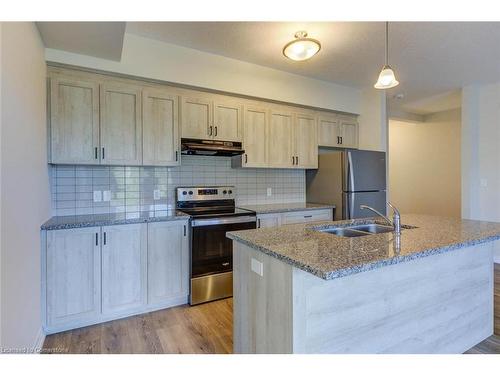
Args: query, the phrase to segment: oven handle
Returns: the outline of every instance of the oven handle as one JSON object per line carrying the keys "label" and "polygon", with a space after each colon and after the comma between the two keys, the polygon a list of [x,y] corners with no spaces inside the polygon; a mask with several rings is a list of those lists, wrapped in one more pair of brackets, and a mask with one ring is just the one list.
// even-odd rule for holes
{"label": "oven handle", "polygon": [[230,224],[243,223],[252,222],[256,222],[256,216],[236,216],[238,217],[223,218],[201,219],[196,219],[192,220],[191,225],[193,227],[208,226],[215,225]]}

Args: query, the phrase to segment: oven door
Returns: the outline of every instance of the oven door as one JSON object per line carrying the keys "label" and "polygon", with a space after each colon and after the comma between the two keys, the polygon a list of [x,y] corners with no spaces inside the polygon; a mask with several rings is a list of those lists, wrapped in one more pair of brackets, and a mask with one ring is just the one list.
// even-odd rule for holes
{"label": "oven door", "polygon": [[247,215],[241,216],[205,219],[193,219],[192,224],[191,276],[193,278],[232,271],[232,240],[226,238],[226,232],[250,229],[256,229],[256,216]]}

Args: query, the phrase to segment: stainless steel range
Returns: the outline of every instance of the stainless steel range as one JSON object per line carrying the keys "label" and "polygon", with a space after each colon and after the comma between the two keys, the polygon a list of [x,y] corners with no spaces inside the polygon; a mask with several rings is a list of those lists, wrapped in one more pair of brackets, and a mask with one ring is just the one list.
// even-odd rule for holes
{"label": "stainless steel range", "polygon": [[191,225],[191,273],[190,304],[193,305],[232,296],[232,241],[226,238],[226,232],[256,228],[256,213],[251,211],[235,208],[235,186],[226,186],[204,187],[179,187],[176,192],[177,198],[176,209],[192,216]]}

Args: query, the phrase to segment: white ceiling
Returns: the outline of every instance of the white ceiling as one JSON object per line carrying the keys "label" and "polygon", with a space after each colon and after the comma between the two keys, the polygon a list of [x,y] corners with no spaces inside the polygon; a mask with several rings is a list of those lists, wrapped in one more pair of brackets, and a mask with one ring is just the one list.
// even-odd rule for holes
{"label": "white ceiling", "polygon": [[124,35],[126,22],[37,22],[37,26],[39,30],[45,47],[63,50],[71,52],[118,61],[121,59]]}
{"label": "white ceiling", "polygon": [[[325,23],[271,22],[129,22],[126,26],[126,32],[286,71],[310,77],[356,87],[368,87],[373,85],[384,62],[384,22],[329,22]],[[458,104],[456,93],[462,86],[473,83],[500,82],[500,23],[444,22],[398,22],[390,24],[390,64],[395,69],[400,85],[388,91],[389,106],[414,113],[426,114]],[[49,23],[37,23],[47,47],[59,49],[116,60],[120,58],[123,41],[123,23],[82,23]],[[307,30],[310,36],[321,41],[322,48],[318,55],[306,62],[297,62],[286,59],[282,54],[282,48],[298,30]],[[404,94],[403,99],[394,99],[395,94]]]}
{"label": "white ceiling", "polygon": [[[163,41],[320,79],[357,87],[366,87],[374,84],[384,60],[384,22],[330,22],[326,23],[262,22],[127,22],[127,32]],[[436,110],[435,105],[428,108],[420,100],[458,89],[467,84],[500,81],[500,23],[434,22],[390,23],[390,64],[394,68],[401,85],[388,91],[391,105],[415,113],[425,114]],[[321,41],[322,48],[318,55],[306,62],[296,62],[286,59],[281,53],[282,48],[298,30],[307,30],[310,36]],[[398,100],[392,98],[397,93],[403,93],[405,98]]]}

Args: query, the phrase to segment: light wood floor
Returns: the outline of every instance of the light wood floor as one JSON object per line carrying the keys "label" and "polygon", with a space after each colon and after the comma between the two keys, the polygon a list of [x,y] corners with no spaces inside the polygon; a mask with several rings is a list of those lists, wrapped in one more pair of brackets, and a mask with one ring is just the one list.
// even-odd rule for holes
{"label": "light wood floor", "polygon": [[[232,299],[223,300],[192,307],[186,305],[92,326],[47,336],[43,347],[45,352],[70,353],[213,353],[224,354],[232,352]],[[477,345],[466,352],[473,354],[500,353],[500,265],[495,265],[495,334]]]}

